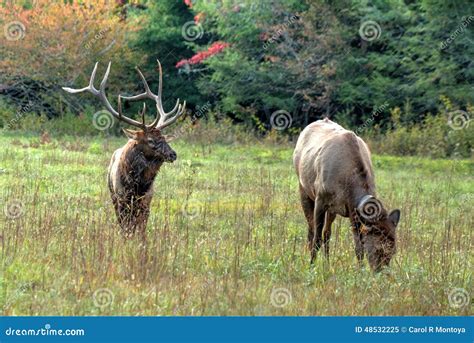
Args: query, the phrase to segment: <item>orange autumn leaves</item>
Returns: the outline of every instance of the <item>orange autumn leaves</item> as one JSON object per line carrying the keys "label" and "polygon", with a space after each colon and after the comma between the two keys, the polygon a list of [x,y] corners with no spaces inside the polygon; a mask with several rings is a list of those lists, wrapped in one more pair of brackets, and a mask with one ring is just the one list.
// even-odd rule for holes
{"label": "orange autumn leaves", "polygon": [[49,80],[56,79],[67,80],[79,74],[85,67],[86,71],[97,60],[122,60],[131,56],[124,42],[126,30],[132,31],[131,25],[121,22],[114,2],[98,1],[73,1],[72,3],[39,1],[34,2],[31,8],[24,8],[18,5],[0,6],[0,18],[2,18],[3,34],[1,39],[0,52],[5,57],[0,62],[1,71],[13,78],[26,77],[38,80]]}

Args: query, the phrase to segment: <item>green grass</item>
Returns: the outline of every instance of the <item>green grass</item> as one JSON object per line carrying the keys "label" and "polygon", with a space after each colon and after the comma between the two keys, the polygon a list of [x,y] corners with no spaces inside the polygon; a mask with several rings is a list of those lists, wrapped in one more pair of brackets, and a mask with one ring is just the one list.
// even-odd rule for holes
{"label": "green grass", "polygon": [[[449,303],[448,294],[456,288],[462,288],[469,296],[472,291],[473,204],[474,200],[473,162],[380,156],[373,156],[378,194],[388,208],[399,207],[402,212],[398,241],[398,252],[388,272],[374,275],[367,266],[358,268],[348,219],[338,218],[334,224],[329,264],[320,256],[312,269],[309,265],[309,254],[306,248],[307,227],[299,204],[297,181],[291,162],[292,147],[258,143],[251,145],[202,145],[178,140],[172,144],[178,154],[178,161],[162,168],[155,182],[155,192],[148,228],[148,260],[142,264],[138,239],[124,240],[118,231],[106,184],[106,171],[112,151],[125,143],[125,138],[60,138],[43,145],[38,137],[4,133],[0,138],[0,267],[0,306],[4,315],[467,315],[472,313],[472,303],[458,308]],[[16,219],[8,218],[4,212],[18,202],[22,214]],[[101,288],[113,295],[113,302],[99,307]],[[275,296],[279,288],[284,289],[281,297]]]}

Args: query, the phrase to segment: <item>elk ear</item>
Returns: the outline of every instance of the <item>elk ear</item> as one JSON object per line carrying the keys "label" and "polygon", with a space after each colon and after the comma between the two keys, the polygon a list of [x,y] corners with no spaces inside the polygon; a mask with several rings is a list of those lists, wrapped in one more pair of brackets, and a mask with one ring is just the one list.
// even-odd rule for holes
{"label": "elk ear", "polygon": [[129,129],[122,129],[126,136],[131,139],[137,140],[139,136],[140,131],[131,130]]}
{"label": "elk ear", "polygon": [[400,218],[400,216],[401,214],[399,209],[394,209],[396,210],[391,211],[389,215],[388,214],[388,219],[393,223],[395,227],[398,225]]}
{"label": "elk ear", "polygon": [[166,142],[170,142],[176,139],[177,137],[174,135],[165,135],[162,137],[164,137]]}

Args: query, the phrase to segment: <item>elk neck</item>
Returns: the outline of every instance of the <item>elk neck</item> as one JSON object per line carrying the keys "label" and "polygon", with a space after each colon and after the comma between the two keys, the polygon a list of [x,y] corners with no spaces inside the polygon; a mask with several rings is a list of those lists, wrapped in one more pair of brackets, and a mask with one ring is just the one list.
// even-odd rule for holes
{"label": "elk neck", "polygon": [[371,165],[367,165],[362,158],[358,156],[354,159],[355,163],[354,169],[355,173],[352,179],[352,184],[348,187],[351,191],[348,207],[352,209],[356,208],[362,198],[366,195],[376,195],[373,171]]}
{"label": "elk neck", "polygon": [[136,141],[131,140],[124,146],[121,158],[120,169],[121,181],[124,186],[138,196],[142,196],[150,189],[159,170],[164,161],[154,156],[147,156],[144,151],[143,145]]}

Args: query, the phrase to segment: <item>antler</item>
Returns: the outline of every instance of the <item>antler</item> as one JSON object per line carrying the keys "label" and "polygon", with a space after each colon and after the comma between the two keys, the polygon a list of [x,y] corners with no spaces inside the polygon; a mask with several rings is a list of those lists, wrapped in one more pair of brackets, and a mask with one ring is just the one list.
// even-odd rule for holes
{"label": "antler", "polygon": [[74,89],[67,87],[61,87],[66,91],[73,94],[82,92],[87,91],[98,97],[102,102],[105,106],[108,111],[116,118],[125,122],[129,124],[144,129],[144,123],[141,123],[133,119],[126,117],[122,115],[121,107],[120,94],[118,98],[119,104],[119,111],[116,111],[109,102],[105,93],[105,88],[110,70],[111,62],[109,62],[106,72],[100,84],[99,91],[94,87],[94,83],[97,70],[98,66],[98,62],[96,62],[93,71],[91,75],[90,81],[88,86],[80,89]]}
{"label": "antler", "polygon": [[[67,87],[61,87],[66,91],[73,94],[87,91],[98,97],[102,102],[110,113],[119,120],[136,127],[140,128],[145,131],[155,128],[160,129],[160,130],[168,126],[176,121],[178,117],[184,113],[186,102],[181,105],[178,99],[176,104],[172,111],[166,113],[163,109],[161,98],[162,90],[162,71],[160,62],[158,60],[159,70],[159,87],[158,96],[152,93],[147,83],[145,78],[137,66],[138,72],[145,86],[145,92],[139,95],[127,97],[120,95],[118,97],[118,111],[115,110],[109,102],[105,93],[105,88],[110,70],[111,62],[109,62],[106,72],[98,90],[94,87],[94,82],[98,65],[98,61],[95,65],[88,86],[80,89],[74,89]],[[122,115],[122,110],[121,99],[133,101],[144,99],[149,98],[155,100],[158,114],[154,120],[150,125],[146,125],[144,116],[146,109],[145,103],[141,113],[142,123]]]}
{"label": "antler", "polygon": [[123,96],[124,99],[131,101],[146,99],[151,99],[155,101],[157,110],[157,116],[153,122],[148,127],[150,128],[155,127],[160,130],[170,125],[176,121],[179,116],[183,114],[186,106],[186,101],[181,105],[178,97],[175,107],[168,113],[164,111],[162,103],[162,70],[161,63],[157,60],[159,71],[159,82],[158,95],[156,95],[151,91],[147,82],[144,76],[138,67],[136,67],[137,71],[141,78],[145,88],[145,92],[134,96],[127,97]]}

